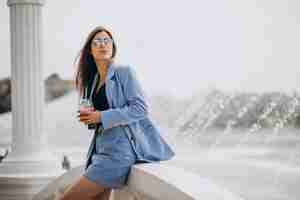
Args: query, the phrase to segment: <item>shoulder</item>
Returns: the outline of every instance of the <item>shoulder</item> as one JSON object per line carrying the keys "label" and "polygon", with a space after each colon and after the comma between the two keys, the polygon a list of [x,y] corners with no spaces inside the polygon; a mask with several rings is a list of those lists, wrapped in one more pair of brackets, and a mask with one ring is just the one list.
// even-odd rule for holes
{"label": "shoulder", "polygon": [[122,73],[130,73],[134,71],[134,67],[132,65],[128,64],[114,64],[116,71]]}
{"label": "shoulder", "polygon": [[134,77],[136,76],[136,72],[133,66],[131,65],[125,64],[127,65],[123,64],[115,64],[115,72],[119,74],[118,75],[122,78],[128,78],[133,76]]}

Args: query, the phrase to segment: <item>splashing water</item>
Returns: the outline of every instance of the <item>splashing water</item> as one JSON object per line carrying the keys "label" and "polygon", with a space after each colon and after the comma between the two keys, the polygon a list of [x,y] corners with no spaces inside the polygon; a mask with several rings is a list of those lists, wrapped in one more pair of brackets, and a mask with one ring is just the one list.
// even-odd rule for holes
{"label": "splashing water", "polygon": [[[248,111],[249,110],[253,107],[254,107],[259,98],[257,97],[252,97],[248,103],[246,103],[246,105],[240,109],[237,115],[237,117],[236,119],[228,120],[227,124],[225,129],[221,135],[217,137],[215,141],[210,147],[209,151],[212,151],[216,149],[217,145],[221,144],[222,139],[226,137],[225,136],[232,132],[232,130],[233,126],[237,124],[237,121],[243,117]],[[230,98],[233,99],[233,96]]]}
{"label": "splashing water", "polygon": [[246,133],[239,141],[236,145],[235,147],[237,148],[241,148],[242,144],[243,144],[247,141],[248,141],[250,135],[251,135],[259,131],[262,127],[260,123],[261,121],[266,119],[267,117],[273,110],[277,105],[277,103],[273,101],[270,101],[265,108],[263,112],[258,118],[257,122],[252,125],[250,129]]}
{"label": "splashing water", "polygon": [[[266,145],[270,143],[271,141],[275,140],[278,135],[279,129],[282,129],[287,123],[290,119],[294,118],[298,115],[296,111],[297,111],[297,107],[299,106],[299,102],[296,92],[291,102],[287,112],[286,115],[275,124],[276,125],[274,128],[274,133],[270,138],[272,139],[267,140],[265,143]],[[294,159],[296,158],[298,147],[297,142],[295,145],[295,148],[290,150],[290,152],[287,161],[288,164],[292,164]],[[281,171],[282,170],[279,169],[275,170],[274,180],[274,184],[278,186],[276,187],[280,187],[280,179]]]}

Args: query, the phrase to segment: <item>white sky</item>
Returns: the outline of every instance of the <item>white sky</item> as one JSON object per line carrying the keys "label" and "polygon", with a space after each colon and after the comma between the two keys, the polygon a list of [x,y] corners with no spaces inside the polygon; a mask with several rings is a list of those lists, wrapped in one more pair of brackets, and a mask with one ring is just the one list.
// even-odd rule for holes
{"label": "white sky", "polygon": [[[119,47],[118,56],[118,62],[134,66],[147,93],[152,94],[165,92],[180,96],[188,96],[200,90],[214,87],[226,90],[259,91],[281,90],[289,91],[300,87],[300,63],[300,0],[249,0],[245,1],[237,0],[180,0],[176,1],[166,0],[154,0],[150,1],[140,0],[129,0],[125,1],[113,0],[102,1],[96,0],[74,0],[70,1],[52,0],[46,0],[43,10],[44,52],[44,78],[55,71],[65,78],[70,78],[74,73],[73,62],[87,35],[95,26],[100,25],[108,26],[113,30]],[[9,10],[6,4],[6,0],[2,0],[0,7],[0,53],[1,57],[0,78],[10,75],[9,24]]]}

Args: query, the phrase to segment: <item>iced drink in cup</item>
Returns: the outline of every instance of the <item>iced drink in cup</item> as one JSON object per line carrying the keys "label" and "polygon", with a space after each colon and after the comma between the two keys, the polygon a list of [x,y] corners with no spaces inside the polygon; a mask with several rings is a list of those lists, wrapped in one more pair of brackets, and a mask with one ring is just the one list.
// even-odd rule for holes
{"label": "iced drink in cup", "polygon": [[[84,98],[80,100],[79,105],[79,111],[80,115],[85,115],[92,111],[94,111],[94,108],[92,102],[89,100]],[[94,129],[96,128],[96,124],[88,124],[88,129]]]}

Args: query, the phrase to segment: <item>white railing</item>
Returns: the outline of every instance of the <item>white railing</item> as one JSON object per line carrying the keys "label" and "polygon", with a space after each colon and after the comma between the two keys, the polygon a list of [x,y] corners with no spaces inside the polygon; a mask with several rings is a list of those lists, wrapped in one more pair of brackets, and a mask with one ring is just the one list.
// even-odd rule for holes
{"label": "white railing", "polygon": [[[210,200],[241,200],[241,198],[235,195],[224,188],[219,187],[207,179],[202,178],[198,175],[170,165],[162,162],[160,163],[142,164],[136,165],[132,168],[130,176],[129,175],[128,185],[119,190],[114,190],[111,200],[180,200],[192,200],[196,199],[203,200],[201,199]],[[54,200],[55,192],[59,190],[61,191],[78,178],[82,174],[84,169],[83,166],[79,166],[70,170],[53,181],[49,184],[32,199],[35,200]]]}

